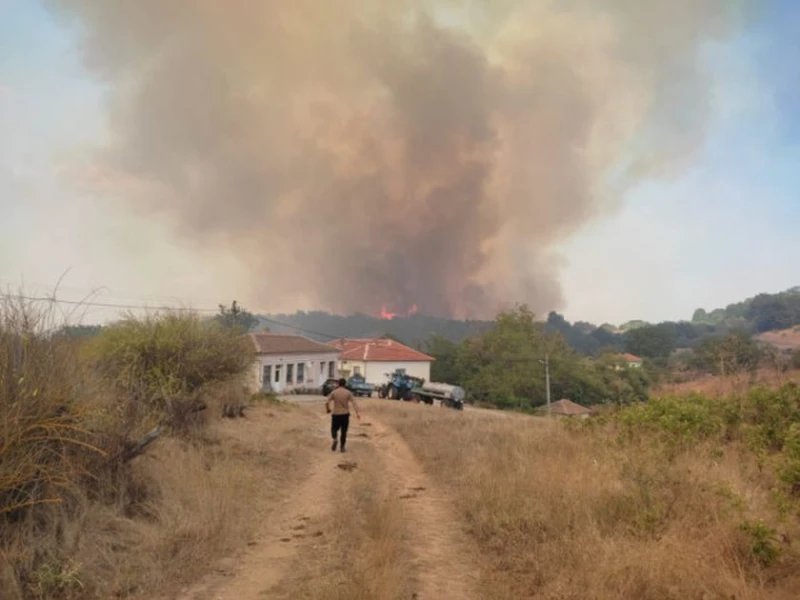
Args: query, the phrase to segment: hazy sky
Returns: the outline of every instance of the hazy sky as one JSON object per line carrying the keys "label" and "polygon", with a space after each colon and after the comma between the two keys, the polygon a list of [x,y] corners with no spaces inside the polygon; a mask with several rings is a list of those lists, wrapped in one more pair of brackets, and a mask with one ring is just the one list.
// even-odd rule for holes
{"label": "hazy sky", "polygon": [[[636,318],[652,320],[688,318],[696,307],[714,308],[763,291],[777,291],[800,284],[800,42],[800,3],[788,0],[760,3],[766,10],[722,43],[704,45],[698,53],[698,67],[707,70],[709,108],[700,145],[668,178],[639,178],[601,211],[535,248],[538,264],[525,274],[526,263],[508,249],[493,254],[490,268],[517,272],[520,280],[552,277],[560,285],[563,304],[556,307],[570,319],[617,323]],[[324,289],[307,296],[297,274],[285,288],[276,278],[285,259],[279,248],[255,263],[250,255],[261,251],[253,242],[253,224],[249,224],[245,240],[201,236],[207,227],[187,236],[175,222],[136,200],[139,182],[92,166],[92,147],[109,141],[109,117],[116,80],[102,85],[83,60],[81,23],[58,19],[34,0],[0,0],[0,284],[17,287],[24,278],[26,290],[37,293],[51,286],[66,269],[61,296],[78,299],[103,286],[93,298],[101,301],[214,307],[235,297],[254,310],[270,311],[342,307],[350,297],[337,292],[326,307]],[[515,292],[524,298],[525,285],[502,287],[505,301]],[[348,270],[349,264],[330,262],[324,271]],[[304,277],[314,279],[319,266],[309,263]],[[108,311],[92,310],[89,319],[108,317]],[[191,221],[191,203],[177,217]],[[515,265],[500,264],[500,257],[514,255]],[[642,155],[661,148],[639,147]],[[536,220],[535,211],[519,217]],[[559,294],[546,293],[542,304]],[[537,230],[520,228],[526,237]],[[680,102],[696,101],[689,95]]]}

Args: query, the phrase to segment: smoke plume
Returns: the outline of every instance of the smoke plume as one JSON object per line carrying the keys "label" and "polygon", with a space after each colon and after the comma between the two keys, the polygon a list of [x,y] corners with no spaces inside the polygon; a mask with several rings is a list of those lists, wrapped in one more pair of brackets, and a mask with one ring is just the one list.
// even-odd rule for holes
{"label": "smoke plume", "polygon": [[433,0],[424,3],[402,0],[48,0],[64,17],[77,16],[84,32],[84,63],[110,87],[109,140],[96,157],[105,170],[140,186],[119,191],[137,209],[172,223],[177,234],[237,256],[250,267],[251,305],[259,309],[287,299],[338,312],[404,311],[415,304],[422,314],[491,318],[499,307],[519,301],[539,312],[562,306],[556,246],[592,219],[616,208],[620,190],[644,177],[664,174],[680,166],[702,140],[709,109],[708,79],[697,56],[703,44],[731,34],[743,21],[743,4],[730,0],[675,0],[667,3],[632,0]]}

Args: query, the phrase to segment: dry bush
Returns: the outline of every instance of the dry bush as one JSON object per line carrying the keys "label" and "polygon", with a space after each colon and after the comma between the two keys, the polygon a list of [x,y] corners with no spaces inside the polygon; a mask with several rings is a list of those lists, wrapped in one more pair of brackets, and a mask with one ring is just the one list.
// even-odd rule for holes
{"label": "dry bush", "polygon": [[0,518],[11,519],[17,518],[22,509],[45,503],[60,502],[72,489],[80,468],[76,457],[87,452],[102,454],[101,450],[92,444],[92,437],[84,426],[86,411],[78,396],[80,378],[75,358],[75,347],[68,341],[50,337],[51,314],[33,307],[11,297],[0,298]]}
{"label": "dry bush", "polygon": [[225,551],[248,534],[247,506],[241,502],[242,495],[252,492],[253,462],[237,461],[236,468],[220,448],[208,445],[209,435],[193,436],[194,443],[164,436],[134,461],[129,451],[139,435],[153,425],[163,425],[167,434],[206,430],[207,413],[186,409],[200,402],[213,402],[242,393],[236,377],[249,366],[250,351],[239,336],[205,324],[193,315],[170,315],[123,322],[89,343],[58,334],[63,321],[49,308],[19,300],[19,296],[0,297],[0,587],[2,597],[13,600],[123,597],[152,589],[171,579],[194,575],[209,557]]}
{"label": "dry bush", "polygon": [[740,442],[700,441],[691,448],[677,453],[645,435],[633,441],[621,441],[616,430],[601,424],[573,431],[558,422],[526,417],[503,418],[470,410],[464,413],[385,403],[375,407],[403,435],[431,475],[448,484],[469,529],[483,552],[485,598],[609,598],[666,599],[705,598],[796,598],[800,596],[800,561],[792,542],[800,533],[796,509],[781,513],[774,496],[776,480]]}
{"label": "dry bush", "polygon": [[75,564],[59,559],[60,542],[67,535],[63,526],[81,512],[84,503],[83,484],[96,476],[87,466],[105,458],[105,451],[98,446],[96,436],[87,426],[88,408],[81,400],[85,382],[77,361],[75,344],[54,334],[57,320],[51,310],[43,309],[13,296],[2,296],[0,300],[0,560],[0,588],[7,590],[10,597],[28,595],[47,597],[55,589],[77,594],[81,588]]}
{"label": "dry bush", "polygon": [[191,443],[166,438],[148,455],[135,465],[134,479],[142,489],[142,496],[128,515],[108,506],[93,506],[83,517],[80,540],[73,550],[73,559],[83,565],[82,574],[86,597],[103,597],[109,593],[122,597],[138,594],[148,597],[150,592],[172,583],[192,580],[212,560],[233,550],[248,536],[252,528],[249,514],[250,506],[241,500],[254,493],[258,474],[254,467],[225,454],[204,452]]}
{"label": "dry bush", "polygon": [[192,313],[165,313],[141,318],[129,317],[121,322],[107,328],[95,339],[88,351],[89,359],[94,368],[114,392],[116,407],[115,422],[128,430],[142,432],[156,424],[166,424],[173,432],[186,433],[203,426],[202,397],[209,387],[228,383],[244,376],[253,359],[252,348],[247,340],[233,330],[225,328],[215,321],[207,321]]}

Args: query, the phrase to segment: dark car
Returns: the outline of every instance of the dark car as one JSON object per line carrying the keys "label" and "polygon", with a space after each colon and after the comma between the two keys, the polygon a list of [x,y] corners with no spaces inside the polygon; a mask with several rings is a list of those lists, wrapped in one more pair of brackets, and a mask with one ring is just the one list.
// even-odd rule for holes
{"label": "dark car", "polygon": [[322,386],[322,395],[327,397],[338,385],[338,380],[333,378],[328,378]]}
{"label": "dark car", "polygon": [[374,390],[374,385],[367,382],[363,376],[359,374],[354,374],[347,380],[347,384],[346,386],[354,395],[359,396],[371,397]]}

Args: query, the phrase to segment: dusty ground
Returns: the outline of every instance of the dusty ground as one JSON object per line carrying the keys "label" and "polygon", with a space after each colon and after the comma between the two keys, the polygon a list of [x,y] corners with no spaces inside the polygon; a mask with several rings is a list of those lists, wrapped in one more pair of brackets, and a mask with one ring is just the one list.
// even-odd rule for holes
{"label": "dusty ground", "polygon": [[[253,505],[253,537],[242,551],[219,562],[206,576],[182,589],[169,591],[164,597],[183,600],[312,599],[398,599],[437,600],[477,598],[478,565],[476,550],[464,533],[454,501],[427,476],[402,438],[378,417],[380,411],[370,410],[383,400],[361,400],[362,421],[352,416],[346,453],[330,452],[329,420],[320,400],[302,399],[301,403],[281,410],[291,412],[293,427],[283,430],[284,442],[295,456],[295,467],[280,480],[264,487],[257,497],[241,499]],[[246,420],[232,421],[223,425],[231,443],[256,462],[263,453],[258,450],[274,421],[274,408],[257,407]],[[407,409],[441,410],[419,405]]]}

